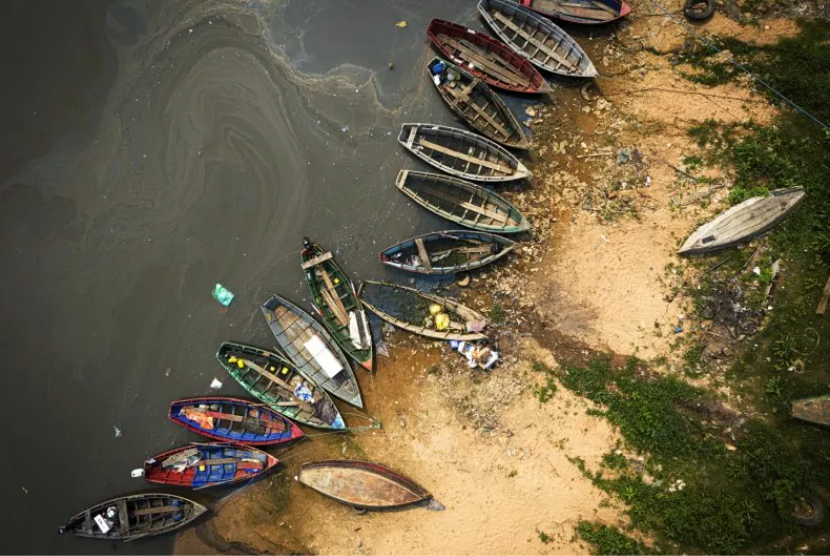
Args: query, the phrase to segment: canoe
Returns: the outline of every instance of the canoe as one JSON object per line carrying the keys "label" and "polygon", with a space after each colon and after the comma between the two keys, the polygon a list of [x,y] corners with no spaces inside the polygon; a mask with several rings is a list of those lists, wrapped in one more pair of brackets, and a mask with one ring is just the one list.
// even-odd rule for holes
{"label": "canoe", "polygon": [[225,397],[204,397],[177,400],[171,403],[168,417],[172,421],[200,435],[219,440],[248,445],[272,445],[291,441],[305,435],[298,426],[274,410],[264,405],[240,399]]}
{"label": "canoe", "polygon": [[59,533],[73,532],[76,536],[98,539],[131,541],[136,539],[170,532],[189,524],[207,511],[206,507],[185,498],[173,495],[150,493],[119,497],[96,504],[70,518],[66,524],[59,528]]}
{"label": "canoe", "polygon": [[521,5],[541,15],[566,22],[590,25],[597,25],[616,21],[630,14],[631,8],[627,3],[616,0],[518,0]]}
{"label": "canoe", "polygon": [[830,395],[821,396],[803,399],[792,402],[792,414],[793,418],[816,424],[830,427]]}
{"label": "canoe", "polygon": [[359,408],[364,407],[357,380],[347,358],[329,333],[312,316],[284,298],[274,295],[260,308],[282,351],[287,354],[296,367],[333,396]]}
{"label": "canoe", "polygon": [[345,429],[346,426],[340,413],[326,392],[281,355],[251,346],[224,341],[215,355],[222,366],[252,395],[289,419],[314,427],[332,429]]}
{"label": "canoe", "polygon": [[710,222],[700,227],[690,235],[678,252],[682,255],[697,255],[725,249],[750,240],[762,235],[780,223],[803,198],[805,194],[801,187],[773,190],[768,197],[753,197],[729,209]]}
{"label": "canoe", "polygon": [[491,86],[517,93],[550,93],[550,87],[539,71],[527,60],[515,52],[510,47],[488,35],[450,21],[433,19],[427,29],[427,37],[444,56]]}
{"label": "canoe", "polygon": [[573,38],[550,20],[510,0],[480,0],[478,8],[486,22],[501,39],[518,53],[540,68],[553,73],[568,76],[589,78],[596,77],[598,73],[587,55]]}
{"label": "canoe", "polygon": [[[365,282],[360,294],[361,302],[384,321],[415,334],[438,340],[448,341],[452,340],[472,342],[486,339],[486,335],[475,330],[481,330],[487,326],[487,319],[481,314],[451,299],[424,292],[410,287],[386,282],[369,280]],[[438,330],[436,325],[424,326],[424,318],[432,320],[430,308],[435,305],[440,306],[442,312],[450,317],[449,326],[444,330]],[[395,306],[387,312],[374,305],[380,301],[385,301],[384,306]],[[374,296],[368,295],[366,285],[378,286]]]}
{"label": "canoe", "polygon": [[361,305],[357,299],[352,282],[335,262],[331,253],[325,251],[319,246],[310,242],[308,238],[303,238],[302,266],[311,295],[312,302],[326,327],[338,345],[345,353],[368,371],[373,371],[373,348],[370,328]]}
{"label": "canoe", "polygon": [[190,445],[173,449],[147,459],[144,463],[144,476],[146,481],[152,483],[198,489],[222,485],[228,485],[260,476],[278,464],[278,459],[254,447],[237,445],[230,443],[213,443],[201,444],[195,443]]}
{"label": "canoe", "polygon": [[530,230],[531,225],[521,212],[498,194],[485,188],[469,182],[439,174],[409,170],[401,170],[396,180],[396,185],[400,191],[425,208],[438,215],[457,224],[480,231],[495,233],[518,233]]}
{"label": "canoe", "polygon": [[502,182],[532,177],[532,173],[513,155],[496,143],[479,135],[461,129],[433,124],[407,123],[402,125],[398,139],[399,143],[419,158],[431,165],[449,174],[465,179],[488,182]]}
{"label": "canoe", "polygon": [[517,149],[529,149],[529,142],[514,114],[496,93],[483,81],[465,71],[456,65],[436,57],[427,64],[427,71],[442,98],[457,116],[475,131],[500,144]]}
{"label": "canoe", "polygon": [[515,242],[500,236],[483,232],[457,230],[434,232],[408,239],[383,251],[379,255],[380,262],[389,266],[413,272],[427,274],[439,274],[456,273],[475,269],[495,261],[513,250]]}
{"label": "canoe", "polygon": [[336,501],[356,508],[371,510],[395,508],[414,504],[428,500],[433,497],[427,491],[409,479],[381,465],[367,462],[348,460],[326,460],[302,464],[298,476],[299,482]]}

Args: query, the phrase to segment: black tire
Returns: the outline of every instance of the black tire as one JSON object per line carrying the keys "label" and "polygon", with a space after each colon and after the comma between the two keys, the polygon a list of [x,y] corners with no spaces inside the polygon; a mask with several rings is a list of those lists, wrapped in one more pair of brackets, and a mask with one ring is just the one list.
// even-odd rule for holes
{"label": "black tire", "polygon": [[[715,10],[715,0],[686,0],[684,10],[687,17],[692,20],[699,21],[705,20],[712,16]],[[705,5],[703,9],[700,9],[701,5]]]}
{"label": "black tire", "polygon": [[802,498],[799,505],[802,506],[806,505],[811,507],[812,511],[807,515],[801,515],[797,508],[794,508],[792,515],[795,522],[800,525],[810,527],[814,527],[820,525],[824,519],[825,513],[824,505],[818,497],[814,495],[807,495]]}

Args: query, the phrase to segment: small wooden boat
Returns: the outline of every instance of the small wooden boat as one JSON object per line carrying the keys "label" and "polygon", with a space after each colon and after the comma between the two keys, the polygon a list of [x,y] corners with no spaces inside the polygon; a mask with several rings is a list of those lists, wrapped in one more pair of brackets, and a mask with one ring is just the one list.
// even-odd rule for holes
{"label": "small wooden boat", "polygon": [[542,75],[530,62],[503,43],[485,34],[453,22],[433,18],[427,29],[427,36],[434,45],[444,56],[491,86],[517,93],[550,93],[550,87]]}
{"label": "small wooden boat", "polygon": [[772,191],[768,197],[753,197],[729,209],[710,222],[700,227],[690,235],[678,252],[682,255],[693,255],[707,253],[728,248],[755,238],[765,233],[778,225],[803,198],[805,194],[801,187]]}
{"label": "small wooden boat", "polygon": [[425,162],[449,174],[465,179],[488,182],[502,182],[527,178],[533,175],[518,159],[501,146],[481,136],[464,130],[446,126],[431,124],[406,123],[402,125],[398,139],[399,143]]}
{"label": "small wooden boat", "polygon": [[529,221],[514,207],[506,200],[496,193],[485,188],[459,179],[438,174],[408,170],[400,170],[395,184],[403,193],[428,210],[457,224],[480,231],[495,233],[519,233],[532,229]]}
{"label": "small wooden boat", "polygon": [[461,231],[443,231],[429,233],[406,240],[379,253],[380,262],[389,266],[413,272],[428,274],[440,274],[455,273],[472,270],[486,265],[502,257],[514,249],[515,242],[500,236],[483,232]]}
{"label": "small wooden boat", "polygon": [[190,523],[206,512],[207,508],[186,498],[173,495],[150,493],[120,497],[96,504],[72,517],[65,525],[59,528],[59,533],[71,532],[78,536],[98,539],[131,541],[140,538],[171,532]]}
{"label": "small wooden boat", "polygon": [[310,315],[284,298],[274,295],[260,308],[280,347],[303,373],[310,377],[330,394],[359,408],[364,406],[356,378],[347,358],[329,333]]}
{"label": "small wooden boat", "polygon": [[627,3],[617,0],[518,0],[521,5],[544,16],[572,23],[595,25],[616,21],[630,14],[631,8]]}
{"label": "small wooden boat", "polygon": [[518,53],[540,68],[553,73],[568,76],[591,78],[599,74],[585,52],[569,35],[550,20],[510,0],[480,0],[478,8],[487,23],[501,39]]}
{"label": "small wooden boat", "polygon": [[411,480],[381,465],[367,462],[348,460],[328,460],[302,464],[298,476],[299,482],[338,502],[357,508],[371,510],[395,508],[414,504],[432,499],[432,495]]}
{"label": "small wooden boat", "polygon": [[373,370],[373,348],[370,328],[361,305],[357,299],[354,287],[351,281],[335,262],[331,253],[310,242],[308,238],[303,238],[302,266],[311,294],[313,304],[335,341],[347,355],[370,372]]}
{"label": "small wooden boat", "polygon": [[528,140],[515,116],[498,95],[483,81],[473,76],[454,64],[436,57],[427,64],[427,70],[440,95],[454,113],[473,129],[494,141],[506,146],[519,149],[529,149]]}
{"label": "small wooden boat", "polygon": [[172,449],[144,461],[144,477],[147,482],[173,486],[188,487],[196,489],[232,484],[259,476],[278,464],[278,459],[256,448],[228,443],[215,443],[199,444],[195,443],[191,445]]}
{"label": "small wooden boat", "polygon": [[177,400],[171,403],[169,414],[170,420],[198,434],[219,440],[248,445],[272,445],[290,441],[302,437],[304,433],[298,426],[276,411],[264,405],[240,399],[224,397],[204,397]]}
{"label": "small wooden boat", "polygon": [[275,353],[251,346],[224,341],[217,352],[216,357],[225,369],[252,395],[283,415],[293,420],[313,427],[345,430],[346,426],[340,413],[326,392],[285,358]]}
{"label": "small wooden boat", "polygon": [[[486,327],[487,321],[483,315],[451,299],[424,292],[407,286],[379,281],[365,281],[360,293],[361,302],[384,321],[410,332],[438,340],[448,341],[452,340],[472,342],[487,339],[480,331]],[[436,306],[441,308],[438,315],[443,314],[449,316],[446,327],[441,331],[431,309]],[[382,301],[389,301],[384,306],[394,306],[393,310],[383,311],[374,304]],[[371,297],[367,295],[365,285],[377,286],[375,293]],[[425,320],[429,321],[429,326],[425,326]]]}
{"label": "small wooden boat", "polygon": [[830,427],[830,395],[821,396],[803,399],[792,402],[792,414],[793,418],[812,423],[825,426]]}

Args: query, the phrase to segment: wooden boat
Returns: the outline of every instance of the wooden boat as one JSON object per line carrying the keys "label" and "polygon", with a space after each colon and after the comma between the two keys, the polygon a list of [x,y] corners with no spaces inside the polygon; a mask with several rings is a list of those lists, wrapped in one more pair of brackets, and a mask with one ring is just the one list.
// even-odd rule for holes
{"label": "wooden boat", "polygon": [[[410,332],[438,340],[448,341],[452,340],[472,342],[487,339],[480,331],[487,326],[487,319],[481,314],[451,299],[424,292],[410,287],[386,282],[369,280],[365,282],[360,293],[361,302],[384,321]],[[429,327],[424,325],[425,318],[433,322],[430,308],[435,305],[440,306],[442,312],[450,316],[450,321],[446,329],[440,331],[433,323]],[[385,293],[392,299],[384,306],[395,305],[397,310],[383,311],[374,304],[376,298],[382,301]],[[368,301],[365,285],[377,286],[377,295],[372,296],[372,302]],[[398,314],[409,312],[406,316],[396,317],[393,312]]]}
{"label": "wooden boat", "polygon": [[518,53],[540,68],[553,73],[568,76],[591,78],[599,74],[585,52],[569,35],[550,20],[510,0],[480,0],[478,8],[487,23],[501,39]]}
{"label": "wooden boat", "polygon": [[544,16],[572,23],[595,25],[616,21],[630,14],[631,8],[627,3],[617,0],[518,0],[521,5]]}
{"label": "wooden boat", "polygon": [[480,186],[458,179],[438,174],[401,169],[396,180],[396,185],[400,191],[428,210],[457,224],[480,231],[495,233],[520,233],[531,229],[530,223],[513,205],[496,193]]}
{"label": "wooden boat", "polygon": [[515,242],[500,236],[483,232],[461,231],[442,231],[425,234],[406,240],[379,253],[380,262],[389,266],[413,272],[428,274],[439,274],[456,273],[476,269],[497,260],[513,250]]}
{"label": "wooden boat", "polygon": [[171,532],[190,523],[206,512],[207,508],[186,498],[173,495],[150,493],[124,496],[96,504],[70,518],[66,524],[59,528],[59,533],[71,532],[78,536],[98,539],[131,541],[140,538]]}
{"label": "wooden boat", "polygon": [[362,409],[363,403],[357,380],[347,358],[329,333],[310,315],[284,298],[274,295],[260,307],[280,347],[300,370],[332,395]]}
{"label": "wooden boat", "polygon": [[169,414],[170,420],[198,434],[219,440],[248,445],[271,445],[291,441],[304,435],[299,427],[276,411],[264,405],[240,399],[224,397],[203,397],[177,400],[171,403]]}
{"label": "wooden boat", "polygon": [[302,255],[302,266],[309,288],[314,306],[335,341],[347,355],[370,372],[373,370],[373,348],[370,328],[361,305],[357,299],[354,287],[351,281],[335,262],[331,253],[325,251],[304,237]]}
{"label": "wooden boat", "polygon": [[473,129],[492,140],[506,146],[519,149],[529,149],[529,142],[516,117],[497,94],[483,81],[473,76],[454,64],[436,57],[427,64],[427,70],[440,95],[454,113]]}
{"label": "wooden boat", "polygon": [[345,430],[346,426],[340,413],[326,392],[285,358],[275,353],[251,346],[224,341],[217,352],[216,357],[225,369],[252,395],[283,415],[293,420],[313,427]]}
{"label": "wooden boat", "polygon": [[338,502],[357,508],[370,510],[394,508],[410,505],[429,500],[432,496],[424,489],[409,479],[381,465],[367,462],[348,460],[328,460],[306,463],[301,466],[298,476],[299,482]]}
{"label": "wooden boat", "polygon": [[755,238],[767,232],[780,223],[801,200],[805,194],[801,187],[773,190],[768,197],[753,197],[729,209],[710,222],[700,227],[690,235],[678,252],[682,255],[693,255],[707,253],[728,248]]}
{"label": "wooden boat", "polygon": [[427,29],[427,37],[444,56],[476,77],[483,80],[490,86],[517,93],[550,93],[550,87],[542,75],[530,62],[503,43],[485,34],[453,22],[433,18]]}
{"label": "wooden boat", "polygon": [[188,487],[196,489],[232,484],[259,476],[278,464],[278,459],[254,447],[237,445],[229,443],[213,443],[201,444],[195,443],[190,445],[172,449],[144,461],[144,477],[147,482],[173,486]]}
{"label": "wooden boat", "polygon": [[402,125],[398,140],[400,144],[427,163],[449,174],[465,179],[488,182],[502,182],[528,178],[533,175],[518,159],[502,147],[492,141],[481,136],[464,130],[446,126],[431,124],[407,123]]}
{"label": "wooden boat", "polygon": [[830,395],[821,396],[803,399],[792,402],[792,414],[793,418],[812,423],[825,426],[830,427]]}

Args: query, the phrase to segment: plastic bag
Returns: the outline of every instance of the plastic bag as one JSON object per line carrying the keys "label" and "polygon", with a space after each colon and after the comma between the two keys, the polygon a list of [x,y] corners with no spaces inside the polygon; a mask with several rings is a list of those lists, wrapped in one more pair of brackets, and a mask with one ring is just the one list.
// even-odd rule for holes
{"label": "plastic bag", "polygon": [[229,290],[225,288],[222,284],[216,283],[212,292],[213,298],[217,300],[221,304],[227,308],[231,303],[234,298],[234,294]]}

